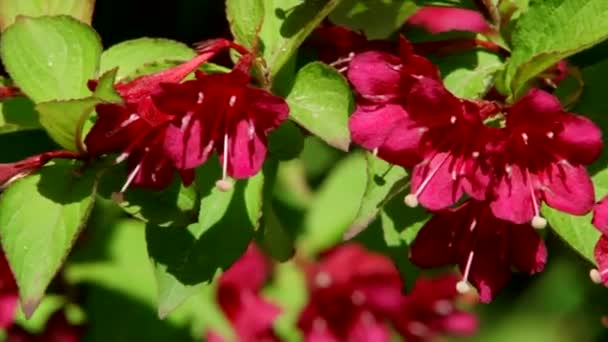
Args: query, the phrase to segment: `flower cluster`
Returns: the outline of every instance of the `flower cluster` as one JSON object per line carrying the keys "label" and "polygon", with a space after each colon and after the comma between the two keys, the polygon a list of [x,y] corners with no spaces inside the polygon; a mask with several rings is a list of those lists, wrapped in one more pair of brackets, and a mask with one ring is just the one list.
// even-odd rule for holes
{"label": "flower cluster", "polygon": [[[543,229],[547,222],[540,214],[541,204],[575,215],[584,215],[592,209],[594,201],[594,189],[585,167],[597,158],[602,148],[601,130],[587,118],[564,111],[556,97],[544,91],[534,88],[510,107],[483,100],[476,101],[458,98],[449,92],[440,80],[438,69],[424,57],[414,54],[410,44],[402,37],[399,56],[381,51],[368,51],[356,55],[350,63],[347,75],[357,94],[357,108],[350,120],[350,129],[355,142],[391,163],[412,169],[410,192],[405,198],[405,203],[413,207],[419,204],[438,213],[422,230],[411,259],[418,265],[428,267],[452,263],[459,264],[464,273],[463,281],[471,280],[482,293],[482,300],[489,301],[506,282],[511,264],[531,274],[543,268],[546,252],[537,234],[526,225]],[[456,209],[449,209],[466,196],[471,199]],[[462,282],[458,289],[465,290],[467,285]],[[473,258],[481,253],[483,258]]]}
{"label": "flower cluster", "polygon": [[298,325],[303,332],[307,341],[390,341],[391,324],[407,341],[425,341],[440,334],[452,334],[465,335],[472,334],[476,329],[477,323],[474,317],[455,308],[455,300],[458,294],[455,288],[458,278],[448,275],[433,279],[419,278],[409,294],[403,295],[400,275],[390,259],[385,256],[370,252],[355,244],[349,244],[337,247],[324,254],[319,262],[309,267],[307,271],[309,280],[310,299],[300,316]]}
{"label": "flower cluster", "polygon": [[[267,134],[287,118],[288,107],[285,101],[265,90],[250,86],[251,79],[250,74],[254,54],[234,43],[223,39],[216,39],[199,46],[199,55],[187,62],[154,74],[144,75],[129,82],[116,84],[116,89],[123,100],[124,104],[102,104],[97,106],[98,119],[85,140],[88,153],[94,157],[112,152],[119,152],[116,162],[127,161],[129,175],[121,191],[125,191],[130,185],[159,189],[167,187],[177,171],[186,185],[193,181],[195,168],[203,164],[216,151],[222,161],[223,177],[218,183],[218,188],[226,190],[230,188],[227,177],[244,178],[254,175],[260,170],[267,151]],[[243,55],[230,73],[208,74],[196,69],[220,51],[231,47]],[[190,74],[196,70],[196,80],[182,81]]]}

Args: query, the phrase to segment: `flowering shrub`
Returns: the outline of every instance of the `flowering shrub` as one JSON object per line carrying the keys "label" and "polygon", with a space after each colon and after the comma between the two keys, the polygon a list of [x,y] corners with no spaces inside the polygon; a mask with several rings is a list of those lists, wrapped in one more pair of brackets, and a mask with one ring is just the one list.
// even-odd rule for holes
{"label": "flowering shrub", "polygon": [[[536,284],[564,282],[566,275],[553,276],[553,268],[586,274],[563,287],[578,294],[579,303],[602,289],[583,278],[608,286],[608,176],[602,135],[608,124],[603,83],[608,72],[605,51],[608,34],[608,2],[604,0],[492,1],[425,2],[412,0],[228,0],[214,3],[185,0],[158,6],[163,16],[149,29],[190,41],[186,44],[166,38],[138,38],[140,7],[125,28],[95,0],[6,0],[0,3],[0,56],[4,70],[0,85],[0,138],[5,142],[0,157],[0,328],[7,341],[151,340],[264,341],[433,341],[458,335],[492,341],[489,310],[528,296],[561,303],[564,294],[535,289]],[[569,337],[578,338],[604,314],[583,306]],[[180,23],[215,10],[214,26],[197,17],[192,28],[171,30],[171,15]],[[122,34],[115,45],[107,43],[113,26]],[[114,4],[114,11],[129,14],[127,4]]]}

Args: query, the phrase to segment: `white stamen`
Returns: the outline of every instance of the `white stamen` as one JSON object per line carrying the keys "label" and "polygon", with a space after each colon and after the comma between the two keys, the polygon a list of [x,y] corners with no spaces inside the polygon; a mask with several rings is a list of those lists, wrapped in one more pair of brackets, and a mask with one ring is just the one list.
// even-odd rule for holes
{"label": "white stamen", "polygon": [[156,182],[157,180],[156,173],[154,172],[151,174],[151,178],[153,182]]}
{"label": "white stamen", "polygon": [[235,103],[237,98],[236,95],[232,95],[229,100],[229,106],[232,107],[233,107]]}
{"label": "white stamen", "polygon": [[188,114],[183,117],[181,121],[181,125],[180,129],[183,133],[185,131],[191,120],[192,116],[192,114]]}
{"label": "white stamen", "polygon": [[411,208],[414,208],[418,206],[419,204],[419,202],[416,195],[412,194],[409,194],[405,196],[404,201],[407,206]]}
{"label": "white stamen", "polygon": [[[460,281],[456,284],[456,288],[459,293],[463,294],[469,291],[470,290],[470,286],[468,283],[468,279],[472,264],[474,256],[474,250],[472,249],[469,253],[465,269],[462,280]],[[474,227],[472,223],[473,229]]]}
{"label": "white stamen", "polygon": [[546,228],[547,224],[547,220],[544,218],[540,216],[534,216],[531,222],[531,226],[536,229],[542,229]]}
{"label": "white stamen", "polygon": [[455,181],[457,180],[457,174],[456,170],[452,170],[451,175],[452,180]]}
{"label": "white stamen", "polygon": [[417,190],[414,194],[409,194],[405,197],[404,202],[409,206],[413,208],[417,206],[419,202],[418,199],[420,195],[424,190],[430,181],[436,174],[441,167],[448,158],[450,154],[446,153],[445,154],[438,164],[427,176],[420,185]]}
{"label": "white stamen", "polygon": [[228,134],[224,134],[224,138],[223,161],[223,171],[222,178],[224,181],[227,177],[227,168],[229,149],[228,138]]}
{"label": "white stamen", "polygon": [[427,326],[420,322],[416,321],[408,324],[407,328],[409,332],[413,335],[420,337],[426,336],[428,334],[429,330]]}
{"label": "white stamen", "polygon": [[554,137],[554,132],[550,131],[551,132],[547,132],[546,135],[549,139],[553,139]]}
{"label": "white stamen", "polygon": [[455,124],[457,120],[457,117],[455,116],[451,116],[450,118],[450,122],[451,124]]}
{"label": "white stamen", "polygon": [[252,121],[251,123],[250,121],[248,131],[248,136],[250,140],[254,140],[253,139],[255,135],[255,127]]}
{"label": "white stamen", "polygon": [[478,158],[480,156],[480,152],[476,151],[475,150],[472,154],[473,159],[474,158]]}
{"label": "white stamen", "polygon": [[528,142],[528,135],[525,133],[521,133],[521,136],[523,140],[524,144],[526,144],[527,146]]}
{"label": "white stamen", "polygon": [[126,152],[123,152],[116,158],[115,163],[117,164],[121,163],[128,157],[130,153]]}
{"label": "white stamen", "polygon": [[374,156],[377,156],[378,152],[378,148],[374,148],[372,152]]}
{"label": "white stamen", "polygon": [[470,290],[470,286],[466,281],[462,281],[462,280],[458,282],[457,281],[456,288],[457,292],[461,294],[465,294],[469,292]]}
{"label": "white stamen", "polygon": [[512,167],[510,165],[506,165],[505,167],[505,171],[508,175],[510,178],[512,171]]}
{"label": "white stamen", "polygon": [[589,276],[593,283],[597,284],[601,284],[602,282],[602,280],[600,272],[596,269],[591,269],[589,273]]}
{"label": "white stamen", "polygon": [[202,92],[198,92],[198,95],[197,104],[201,104],[203,102],[204,98],[204,93]]}
{"label": "white stamen", "polygon": [[546,219],[542,218],[540,215],[539,211],[539,207],[531,182],[532,179],[528,170],[526,170],[527,178],[528,178],[529,190],[532,202],[534,212],[534,216],[531,222],[531,226],[536,229],[542,229],[546,227],[547,223]]}
{"label": "white stamen", "polygon": [[331,275],[326,272],[322,271],[318,273],[317,274],[314,279],[314,283],[317,287],[322,288],[326,288],[330,286],[332,282],[332,280]]}
{"label": "white stamen", "polygon": [[217,181],[216,182],[216,186],[218,189],[219,190],[223,192],[227,192],[231,190],[233,186],[231,182],[229,180],[221,179]]}
{"label": "white stamen", "polygon": [[129,117],[118,126],[117,128],[110,131],[105,134],[106,137],[110,137],[112,136],[123,129],[139,119],[141,117],[136,113],[131,113]]}
{"label": "white stamen", "polygon": [[120,193],[124,193],[130,185],[134,179],[137,174],[140,170],[142,166],[143,162],[140,162],[131,172],[128,177],[125,183],[122,188],[121,187]]}
{"label": "white stamen", "polygon": [[473,232],[476,227],[477,223],[476,219],[473,219],[471,223],[469,228],[470,232]]}

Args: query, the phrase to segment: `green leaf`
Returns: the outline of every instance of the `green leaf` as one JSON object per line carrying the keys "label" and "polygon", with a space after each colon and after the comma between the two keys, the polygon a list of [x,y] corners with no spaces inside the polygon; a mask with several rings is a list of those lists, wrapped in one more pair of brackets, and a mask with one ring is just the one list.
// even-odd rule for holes
{"label": "green leaf", "polygon": [[366,162],[362,153],[357,152],[350,155],[338,163],[319,188],[304,219],[304,234],[301,241],[298,245],[313,253],[330,247],[341,241],[344,234],[357,216],[366,187],[367,176],[366,171]]}
{"label": "green leaf", "polygon": [[195,51],[185,44],[173,40],[157,38],[140,38],[138,39],[130,40],[114,45],[102,53],[100,64],[100,73],[106,72],[114,68],[118,67],[117,80],[123,80],[125,77],[130,76],[138,70],[146,65],[153,63],[184,61],[191,59],[196,55]]}
{"label": "green leaf", "polygon": [[22,17],[13,25],[2,34],[0,41],[0,52],[4,66],[17,86],[36,103],[53,100],[65,100],[86,97],[91,93],[87,88],[87,81],[95,78],[102,49],[100,39],[97,34],[91,27],[68,16],[40,17],[36,18]]}
{"label": "green leaf", "polygon": [[268,146],[270,154],[275,158],[283,161],[297,158],[304,146],[304,138],[299,127],[290,121],[286,121],[277,128],[269,133],[268,141],[269,140]]}
{"label": "green leaf", "polygon": [[159,296],[159,315],[163,318],[196,291],[196,287],[211,281],[216,274],[226,269],[243,254],[252,238],[254,231],[258,226],[262,208],[262,194],[264,178],[262,173],[246,180],[237,181],[231,191],[225,192],[219,191],[215,186],[215,181],[221,177],[220,168],[217,162],[207,162],[196,175],[202,197],[198,223],[192,224],[186,228],[172,227],[149,227],[146,231],[149,254],[156,268]]}
{"label": "green leaf", "polygon": [[269,73],[272,79],[293,56],[299,47],[309,35],[334,8],[339,4],[341,0],[264,0],[264,21],[259,34],[261,41],[261,49],[267,65],[269,69]]}
{"label": "green leaf", "polygon": [[349,239],[356,235],[368,226],[376,217],[384,204],[396,194],[405,189],[409,183],[406,179],[407,173],[402,167],[393,165],[377,157],[370,153],[365,153],[366,160],[367,182],[365,190],[356,219],[345,234],[345,239]]}
{"label": "green leaf", "polygon": [[39,116],[35,109],[32,101],[26,97],[21,96],[8,99],[4,101],[0,102],[0,134],[25,130],[42,129],[39,120]]}
{"label": "green leaf", "polygon": [[[248,48],[252,48],[258,32],[264,20],[264,0],[226,0],[226,13],[232,34],[236,42]],[[267,5],[270,1],[266,1]]]}
{"label": "green leaf", "polygon": [[18,285],[23,311],[30,317],[38,305],[47,287],[66,257],[87,219],[93,204],[96,180],[96,173],[91,169],[81,176],[77,175],[79,171],[74,163],[65,161],[58,161],[51,165],[43,168],[40,172],[17,181],[0,197],[0,233],[2,245]]}
{"label": "green leaf", "polygon": [[459,97],[474,99],[482,98],[492,86],[496,73],[503,67],[503,63],[498,55],[484,50],[474,50],[456,55],[452,55],[439,61],[438,65],[443,76],[445,86],[455,95]]}
{"label": "green leaf", "polygon": [[286,99],[289,105],[291,119],[322,139],[330,145],[345,151],[349,149],[350,139],[350,133],[348,127],[348,119],[353,107],[352,93],[345,78],[334,69],[324,64],[317,62],[312,62],[303,67],[297,74],[293,88]]}
{"label": "green leaf", "polygon": [[79,99],[60,101],[52,101],[39,103],[35,108],[40,114],[40,123],[54,140],[59,144],[65,148],[73,151],[84,150],[81,146],[83,126],[87,117],[94,110],[95,106],[103,102],[108,103],[119,103],[123,100],[116,92],[113,86],[116,74],[116,68],[102,75],[98,82],[97,88],[92,96]]}
{"label": "green leaf", "polygon": [[2,31],[8,27],[16,21],[20,15],[25,16],[36,17],[41,16],[68,15],[90,25],[95,4],[95,0],[4,0],[0,2],[0,28]]}
{"label": "green leaf", "polygon": [[396,31],[401,27],[408,17],[415,13],[417,6],[414,0],[344,0],[329,16],[331,21],[336,24],[348,27],[353,30],[357,31],[361,31],[370,39],[381,39],[386,38]]}
{"label": "green leaf", "polygon": [[[591,224],[591,214],[583,216],[576,216],[560,212],[545,206],[542,210],[552,229],[571,247],[590,262],[595,263],[593,253],[595,245],[600,235],[599,231]],[[571,111],[585,115],[593,120],[602,130],[604,137],[608,136],[608,102],[605,101],[606,95],[604,88],[605,82],[605,76],[608,72],[608,59],[595,65],[581,70],[585,86],[577,106]],[[608,150],[604,149],[598,160],[588,168],[591,174],[595,189],[597,201],[608,194],[608,169],[606,165],[608,161]]]}
{"label": "green leaf", "polygon": [[608,21],[606,17],[608,13],[608,1],[602,0],[546,0],[532,2],[527,12],[523,14],[517,23],[512,38],[512,55],[506,67],[504,74],[504,83],[510,95],[518,97],[524,93],[530,80],[560,60],[592,46],[608,38]]}

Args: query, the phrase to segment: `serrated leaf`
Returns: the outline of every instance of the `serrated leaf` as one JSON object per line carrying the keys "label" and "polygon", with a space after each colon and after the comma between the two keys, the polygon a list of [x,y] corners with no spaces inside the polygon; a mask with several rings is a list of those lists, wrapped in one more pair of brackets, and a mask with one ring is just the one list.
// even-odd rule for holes
{"label": "serrated leaf", "polygon": [[232,34],[236,42],[248,48],[252,48],[258,32],[264,20],[264,0],[226,0],[226,13]]}
{"label": "serrated leaf", "polygon": [[348,119],[353,107],[352,93],[345,78],[334,69],[322,63],[312,62],[303,67],[298,73],[293,87],[286,99],[289,105],[291,119],[332,146],[347,151],[350,143],[350,133],[348,127]]}
{"label": "serrated leaf", "polygon": [[406,178],[407,174],[406,170],[398,166],[392,165],[370,153],[365,153],[367,176],[367,181],[365,191],[356,218],[346,233],[344,238],[349,239],[361,232],[364,229],[373,221],[383,206],[391,197],[405,189],[409,183]]}
{"label": "serrated leaf", "polygon": [[18,285],[23,310],[28,317],[34,312],[47,287],[66,257],[87,219],[93,204],[96,180],[96,173],[91,169],[81,176],[77,175],[77,164],[66,161],[57,161],[52,165],[44,167],[39,173],[23,178],[12,185],[0,198],[0,233],[2,245]]}
{"label": "serrated leaf", "polygon": [[100,64],[100,74],[112,69],[118,67],[117,80],[123,80],[124,78],[133,74],[139,69],[149,64],[165,62],[169,61],[173,62],[177,61],[179,62],[188,60],[192,58],[196,55],[195,51],[183,43],[167,39],[157,38],[141,38],[122,42],[114,45],[102,53]]}
{"label": "serrated leaf", "polygon": [[330,247],[341,241],[344,234],[356,217],[365,191],[367,178],[366,169],[366,162],[363,153],[357,152],[350,155],[338,163],[321,185],[314,197],[304,220],[304,232],[301,241],[298,245],[310,252],[314,253]]}
{"label": "serrated leaf", "polygon": [[[583,216],[576,216],[560,212],[545,206],[543,212],[553,230],[571,247],[590,262],[595,263],[593,252],[596,243],[600,235],[599,231],[591,224],[591,214]],[[608,72],[608,59],[595,65],[582,70],[582,75],[585,85],[583,92],[578,103],[572,112],[579,113],[592,119],[602,130],[604,138],[608,136],[608,104],[605,100],[606,94],[604,88],[605,76]],[[608,169],[606,165],[608,158],[608,150],[604,149],[597,161],[588,168],[591,174],[595,189],[596,201],[608,194]]]}
{"label": "serrated leaf", "polygon": [[357,31],[361,31],[370,39],[382,39],[386,38],[403,26],[407,18],[416,12],[418,8],[414,0],[344,0],[329,16],[330,20],[336,24],[348,27],[353,30]]}
{"label": "serrated leaf", "polygon": [[17,86],[36,103],[54,100],[65,100],[85,97],[91,94],[86,85],[88,80],[95,78],[102,48],[100,39],[95,31],[91,27],[68,16],[40,17],[36,18],[22,17],[1,35],[0,42],[0,52],[4,66]]}
{"label": "serrated leaf", "polygon": [[226,192],[219,191],[215,186],[216,180],[220,178],[220,168],[217,162],[207,162],[196,176],[202,198],[198,223],[192,224],[186,228],[172,227],[165,228],[157,227],[147,229],[148,252],[155,266],[157,274],[159,297],[159,316],[164,317],[177,307],[203,284],[210,282],[217,273],[226,269],[244,253],[259,222],[262,208],[263,173],[248,179],[235,182],[233,190]]}
{"label": "serrated leaf", "polygon": [[261,46],[262,54],[270,71],[269,72],[272,79],[293,56],[299,47],[309,35],[321,22],[342,0],[263,0],[264,4],[264,20],[259,34],[261,41]]}
{"label": "serrated leaf", "polygon": [[608,1],[602,0],[547,0],[532,2],[527,12],[522,15],[516,25],[512,38],[512,55],[507,64],[504,74],[504,83],[510,95],[518,97],[526,91],[528,82],[558,61],[590,47],[608,38]]}
{"label": "serrated leaf", "polygon": [[116,74],[116,68],[107,72],[99,78],[97,87],[93,95],[85,98],[71,100],[42,102],[36,105],[36,109],[40,114],[40,123],[54,140],[64,148],[75,151],[81,150],[82,130],[85,121],[88,116],[94,109],[97,104],[104,103],[120,103],[122,100],[119,94],[117,94],[113,86]]}
{"label": "serrated leaf", "polygon": [[442,73],[445,86],[456,96],[465,98],[474,99],[482,98],[493,85],[493,81],[496,74],[504,65],[500,57],[494,53],[482,50],[473,50],[457,55],[452,55],[439,61],[438,65]]}
{"label": "serrated leaf", "polygon": [[41,16],[68,15],[90,25],[95,4],[95,0],[2,0],[0,3],[0,29],[3,30],[15,22],[19,15],[34,17]]}

